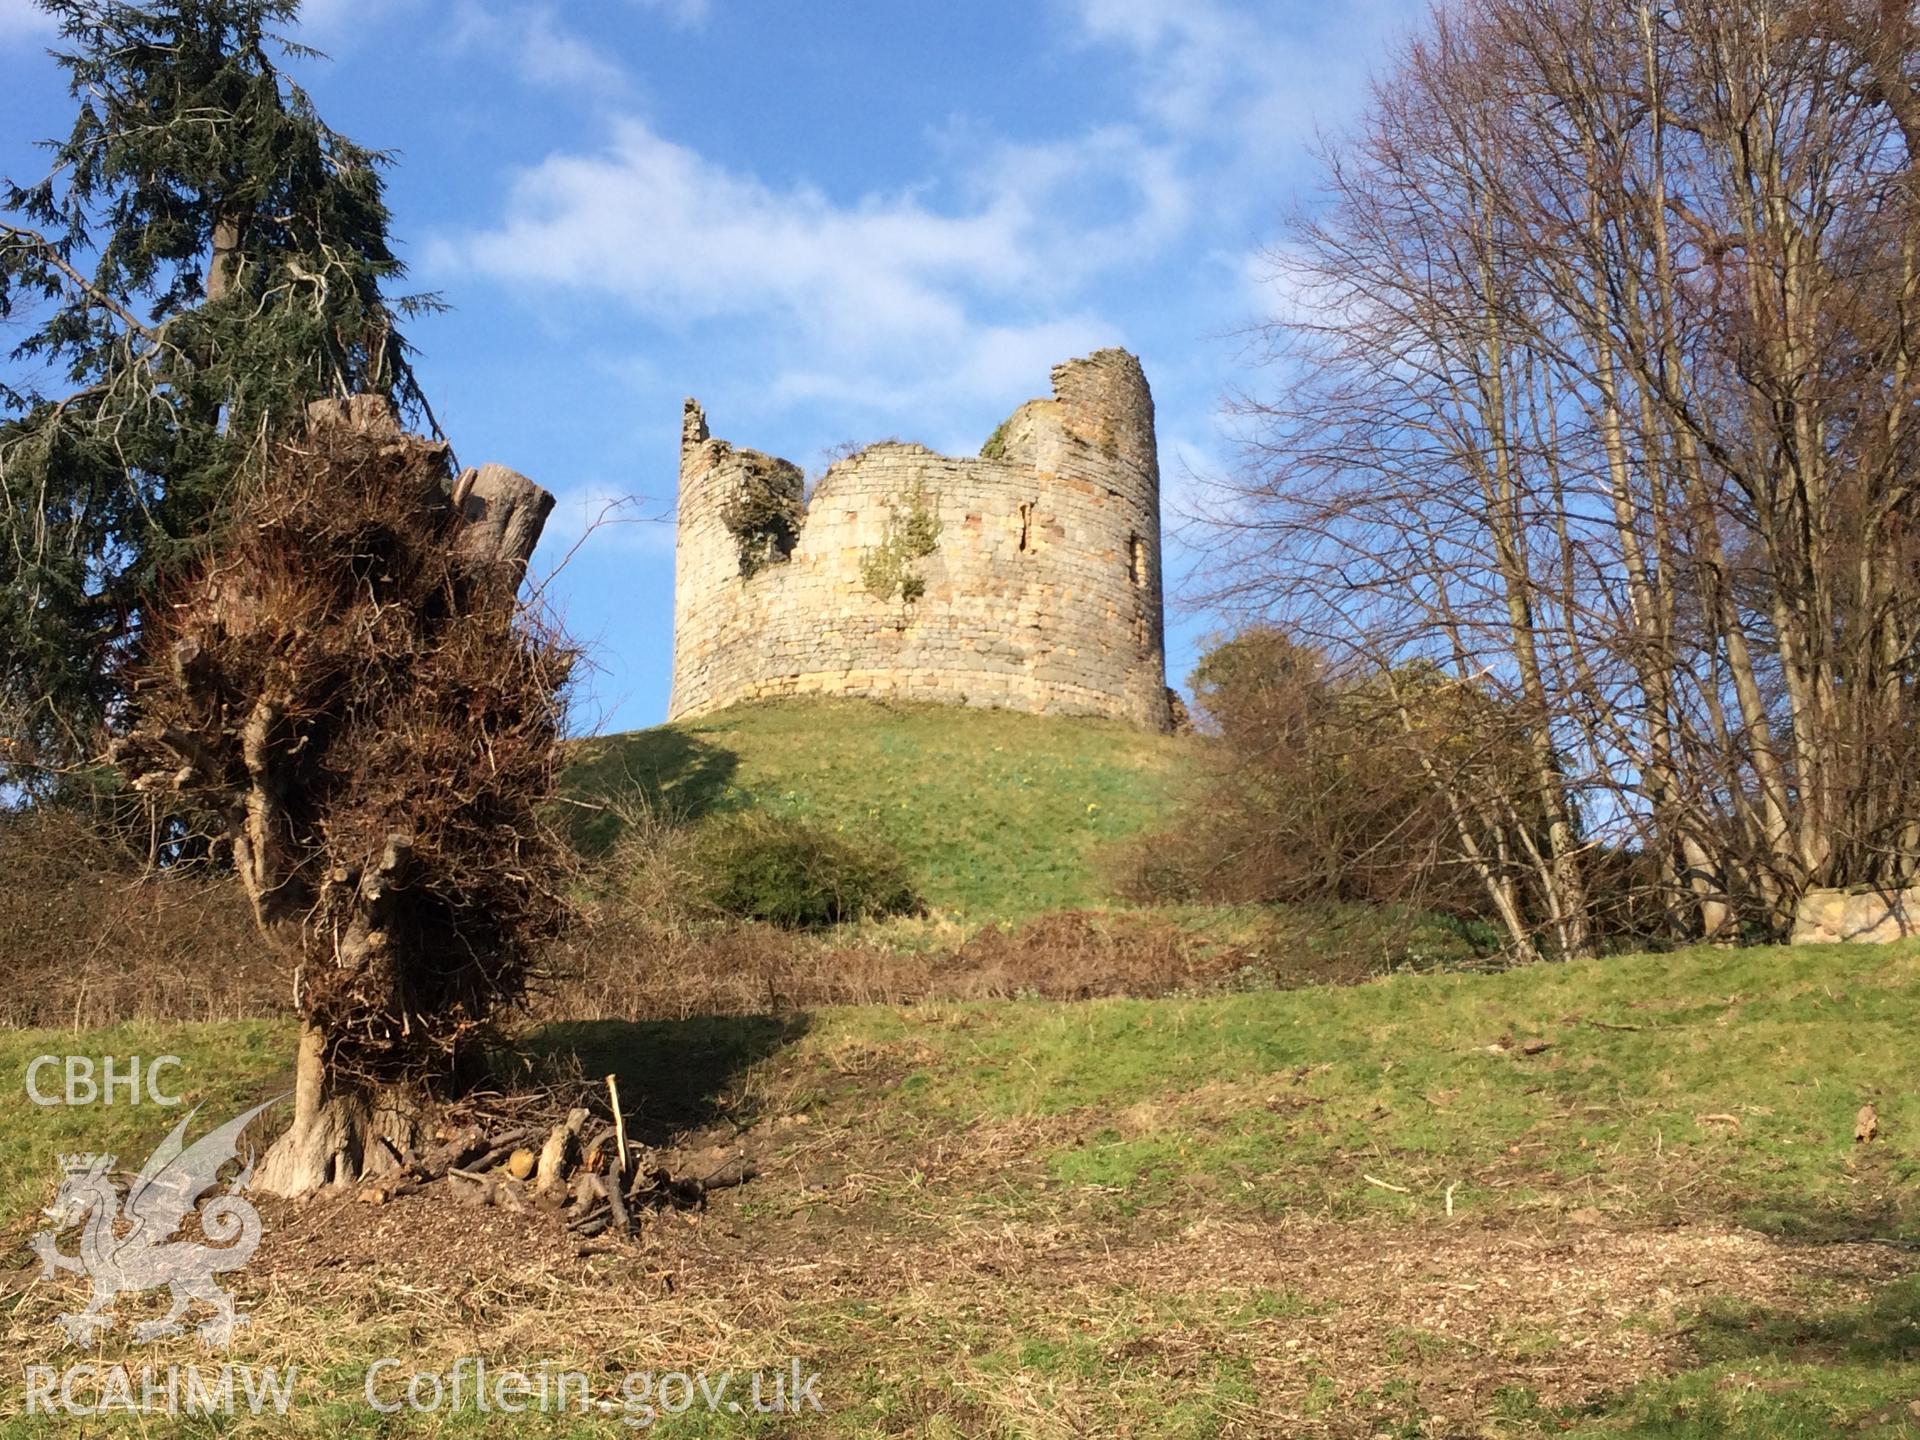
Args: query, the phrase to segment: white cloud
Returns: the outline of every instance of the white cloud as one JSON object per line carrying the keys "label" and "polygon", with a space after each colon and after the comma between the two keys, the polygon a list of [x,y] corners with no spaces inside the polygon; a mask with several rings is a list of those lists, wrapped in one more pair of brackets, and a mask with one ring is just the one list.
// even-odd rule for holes
{"label": "white cloud", "polygon": [[416,7],[418,0],[301,0],[297,35],[303,41],[318,47],[347,51],[364,42],[391,17]]}
{"label": "white cloud", "polygon": [[448,38],[456,53],[481,50],[498,56],[519,80],[533,86],[563,90],[595,99],[618,98],[631,89],[627,73],[606,52],[565,27],[552,9],[517,5],[501,10],[470,0],[461,0],[452,12]]}
{"label": "white cloud", "polygon": [[516,53],[521,72],[531,83],[561,88],[579,88],[601,96],[623,93],[629,86],[624,70],[583,39],[560,28],[550,13],[538,10],[529,15],[519,37]]}
{"label": "white cloud", "polygon": [[1085,310],[1080,295],[1098,273],[1160,251],[1180,234],[1192,207],[1171,153],[1120,127],[1042,145],[988,147],[963,168],[953,207],[938,209],[920,195],[871,193],[843,203],[804,183],[780,187],[725,168],[629,117],[616,123],[608,146],[597,154],[555,154],[516,178],[500,224],[475,236],[438,241],[430,260],[517,283],[611,298],[664,327],[679,329],[704,321],[749,321],[777,375],[765,393],[776,402],[830,399],[881,414],[906,414],[936,393],[952,399],[1025,393],[1074,348],[1115,341],[1114,331]]}
{"label": "white cloud", "polygon": [[1135,128],[1115,124],[1051,142],[993,145],[967,169],[969,190],[982,204],[995,205],[1009,199],[1024,207],[1036,233],[1055,218],[1061,223],[1055,234],[1040,236],[1051,265],[1062,264],[1079,276],[1152,257],[1177,240],[1193,216],[1193,191],[1174,146],[1146,142]]}
{"label": "white cloud", "polygon": [[[833,356],[802,356],[771,380],[764,397],[779,407],[827,404],[847,417],[873,426],[904,423],[917,428],[900,436],[945,453],[970,454],[987,436],[950,428],[930,430],[926,426],[947,426],[945,415],[955,402],[996,401],[1004,404],[1045,395],[1050,369],[1065,359],[1126,340],[1112,324],[1089,312],[1058,319],[1022,324],[971,324],[961,315],[952,329],[927,338],[917,353],[888,357],[886,364],[833,363]],[[844,437],[864,441],[873,435]]]}
{"label": "white cloud", "polygon": [[1269,4],[1235,5],[1225,0],[1062,0],[1087,42],[1128,51],[1142,71],[1142,113],[1170,133],[1198,143],[1226,143],[1254,164],[1296,154],[1319,116],[1345,113],[1390,39],[1425,12],[1426,0],[1344,0],[1338,4],[1280,7]]}
{"label": "white cloud", "polygon": [[778,191],[751,177],[733,174],[629,118],[617,124],[610,147],[596,156],[556,154],[516,179],[503,225],[462,246],[466,261],[495,276],[606,291],[659,318],[683,320],[775,308],[826,314],[850,328],[939,324],[952,308],[939,279],[959,274],[997,287],[1036,276],[1016,240],[1019,218],[1003,205],[960,217],[939,216],[912,200],[869,197],[853,207],[839,207],[810,186]]}
{"label": "white cloud", "polygon": [[1145,109],[1176,130],[1190,130],[1212,118],[1222,96],[1272,48],[1253,18],[1205,0],[1073,0],[1088,38],[1117,44],[1153,62],[1158,83],[1142,93]]}

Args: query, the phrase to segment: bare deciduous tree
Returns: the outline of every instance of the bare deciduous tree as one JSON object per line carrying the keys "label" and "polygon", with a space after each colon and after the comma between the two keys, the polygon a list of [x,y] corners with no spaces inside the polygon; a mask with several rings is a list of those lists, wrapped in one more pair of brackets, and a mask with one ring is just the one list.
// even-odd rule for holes
{"label": "bare deciduous tree", "polygon": [[[1653,860],[1675,934],[1781,933],[1808,886],[1908,883],[1920,862],[1920,785],[1913,689],[1920,612],[1913,433],[1916,266],[1920,261],[1912,167],[1917,29],[1912,5],[1845,0],[1466,0],[1440,12],[1381,81],[1359,130],[1327,152],[1328,203],[1300,219],[1274,259],[1295,306],[1265,330],[1284,393],[1246,402],[1255,463],[1209,507],[1236,552],[1215,592],[1391,672],[1418,656],[1492,691],[1525,722],[1541,833],[1489,865],[1488,888],[1524,887],[1548,948],[1572,956],[1593,947],[1591,876],[1602,852],[1635,851]],[[1484,816],[1485,797],[1448,789],[1463,817]]]}

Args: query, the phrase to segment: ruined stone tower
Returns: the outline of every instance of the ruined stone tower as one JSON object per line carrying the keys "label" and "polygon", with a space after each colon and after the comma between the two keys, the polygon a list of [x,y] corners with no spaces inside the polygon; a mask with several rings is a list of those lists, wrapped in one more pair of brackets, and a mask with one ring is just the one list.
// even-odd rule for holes
{"label": "ruined stone tower", "polygon": [[799,695],[868,696],[1117,718],[1161,730],[1171,725],[1164,669],[1158,471],[1151,395],[1136,357],[1112,348],[1054,368],[1052,398],[1026,402],[996,431],[977,458],[946,457],[914,444],[878,443],[831,466],[809,499],[792,463],[711,438],[697,401],[686,404],[679,476],[674,667],[669,719],[701,715],[747,699]]}

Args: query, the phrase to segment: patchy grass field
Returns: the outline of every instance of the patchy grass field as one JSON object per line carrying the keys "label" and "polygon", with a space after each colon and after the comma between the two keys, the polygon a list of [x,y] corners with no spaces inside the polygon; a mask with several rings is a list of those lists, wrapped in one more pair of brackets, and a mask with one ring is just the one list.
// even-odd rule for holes
{"label": "patchy grass field", "polygon": [[[792,1423],[703,1410],[657,1419],[659,1433],[988,1436],[1920,1436],[1920,952],[1910,947],[1699,951],[1473,976],[1401,976],[1356,987],[1161,999],[866,1007],[748,1018],[550,1026],[525,1038],[530,1065],[565,1055],[645,1101],[633,1123],[677,1173],[743,1149],[763,1173],[701,1214],[653,1213],[635,1243],[577,1242],[542,1217],[459,1210],[432,1196],[268,1208],[264,1243],[236,1286],[254,1321],[227,1359],[302,1367],[287,1418],[180,1421],[190,1435],[618,1434],[618,1416],[376,1415],[361,1396],[367,1363],[385,1355],[434,1373],[469,1355],[500,1367],[582,1369],[611,1403],[626,1372],[800,1366],[819,1373],[823,1413]],[[94,1354],[62,1349],[52,1319],[79,1297],[74,1283],[40,1281],[24,1245],[66,1149],[112,1146],[133,1166],[175,1117],[148,1109],[38,1110],[13,1083],[0,1093],[8,1243],[0,1435],[69,1433],[21,1411],[21,1364],[209,1362],[187,1343],[129,1344],[123,1322]],[[1,1036],[0,1061],[15,1076],[41,1052],[179,1053],[211,1115],[275,1091],[286,1032],[265,1024]],[[1855,1145],[1855,1110],[1877,1106],[1880,1138]],[[151,1419],[90,1421],[112,1433],[164,1433]]]}
{"label": "patchy grass field", "polygon": [[[1005,919],[1100,903],[1108,897],[1098,861],[1102,851],[1164,820],[1189,742],[1118,723],[937,706],[825,699],[740,706],[705,719],[579,742],[565,780],[570,798],[593,804],[637,791],[688,817],[753,806],[889,842],[907,859],[929,905],[979,919]],[[589,850],[607,846],[619,829],[616,815],[579,812],[576,833]]]}

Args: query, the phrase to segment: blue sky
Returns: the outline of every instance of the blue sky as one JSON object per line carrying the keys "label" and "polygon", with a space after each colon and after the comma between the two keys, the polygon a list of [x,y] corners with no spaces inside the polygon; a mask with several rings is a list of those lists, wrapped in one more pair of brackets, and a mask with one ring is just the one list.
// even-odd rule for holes
{"label": "blue sky", "polygon": [[[575,717],[579,729],[634,728],[662,718],[671,671],[672,505],[681,397],[699,395],[716,434],[819,469],[830,446],[895,437],[970,454],[1016,404],[1044,392],[1054,362],[1112,343],[1140,353],[1156,396],[1168,524],[1197,480],[1233,463],[1221,397],[1250,382],[1241,333],[1275,303],[1260,258],[1290,207],[1313,196],[1312,136],[1347,123],[1364,100],[1367,77],[1424,7],[1415,0],[619,0],[560,6],[488,0],[309,0],[300,37],[331,57],[296,69],[330,123],[362,143],[399,152],[389,186],[397,236],[417,289],[442,291],[454,311],[412,327],[425,387],[464,462],[495,460],[521,469],[560,496],[535,569],[553,568],[611,502],[636,497],[587,537],[547,591],[597,662]],[[0,171],[21,179],[41,173],[28,142],[63,130],[70,107],[46,50],[52,34],[28,0],[0,0]],[[1183,683],[1199,637],[1219,622],[1176,606],[1170,617],[1169,679]],[[1169,568],[1193,565],[1193,549],[1170,540]]]}

